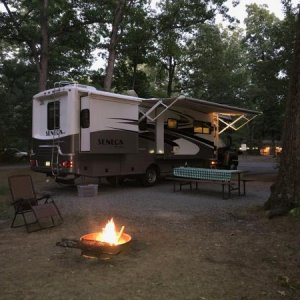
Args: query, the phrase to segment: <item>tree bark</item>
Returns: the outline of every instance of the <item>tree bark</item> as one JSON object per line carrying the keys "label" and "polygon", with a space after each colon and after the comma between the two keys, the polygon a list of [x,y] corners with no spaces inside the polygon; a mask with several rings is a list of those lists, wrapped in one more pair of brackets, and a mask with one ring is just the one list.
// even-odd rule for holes
{"label": "tree bark", "polygon": [[110,38],[110,42],[108,50],[109,53],[108,58],[108,62],[106,70],[106,75],[104,81],[104,88],[106,91],[110,91],[111,89],[113,75],[115,59],[116,59],[116,46],[118,43],[119,37],[118,32],[124,15],[126,0],[118,0],[117,2],[117,6],[115,11],[111,34]]}
{"label": "tree bark", "polygon": [[175,57],[170,56],[169,58],[168,67],[168,80],[167,93],[168,97],[171,97],[173,90],[173,83],[175,71],[176,66],[176,62],[174,58]]}
{"label": "tree bark", "polygon": [[271,187],[271,194],[264,206],[270,217],[287,213],[293,207],[300,205],[300,7],[299,9],[296,25],[296,35],[294,49],[294,61],[292,73],[289,86],[289,91],[287,99],[285,117],[283,129],[283,150],[280,159],[280,163],[278,175],[275,182]]}
{"label": "tree bark", "polygon": [[136,79],[137,71],[137,65],[138,67],[137,63],[134,63],[133,68],[132,84],[132,90],[135,90]]}

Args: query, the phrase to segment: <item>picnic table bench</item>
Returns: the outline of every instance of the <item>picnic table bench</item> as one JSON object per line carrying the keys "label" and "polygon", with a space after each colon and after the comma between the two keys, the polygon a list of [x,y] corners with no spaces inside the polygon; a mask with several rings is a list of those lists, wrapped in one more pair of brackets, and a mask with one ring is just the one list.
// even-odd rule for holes
{"label": "picnic table bench", "polygon": [[174,193],[176,190],[176,186],[179,185],[179,190],[182,191],[182,186],[187,185],[192,189],[192,184],[195,183],[196,185],[196,189],[198,189],[198,183],[217,183],[222,185],[222,195],[225,200],[231,197],[232,191],[237,191],[239,196],[246,195],[246,182],[249,180],[241,178],[241,174],[245,172],[241,170],[229,170],[213,169],[201,168],[183,167],[173,168],[173,176],[167,177],[167,179],[174,181],[173,187]]}

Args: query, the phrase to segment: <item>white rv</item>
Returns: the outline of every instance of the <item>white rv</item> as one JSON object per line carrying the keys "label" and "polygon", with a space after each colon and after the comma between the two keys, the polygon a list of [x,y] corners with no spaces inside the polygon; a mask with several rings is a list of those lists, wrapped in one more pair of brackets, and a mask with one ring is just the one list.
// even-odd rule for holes
{"label": "white rv", "polygon": [[[33,98],[33,123],[32,127],[33,145],[30,163],[32,170],[54,176],[58,180],[81,176],[100,177],[105,177],[109,180],[113,181],[127,177],[140,177],[145,185],[154,184],[160,176],[170,174],[173,168],[186,164],[193,166],[208,167],[219,159],[221,151],[225,146],[219,135],[229,128],[237,130],[259,113],[254,111],[181,96],[170,99],[145,99],[101,91],[89,86],[71,84],[38,93]],[[238,155],[234,154],[219,162],[219,167],[228,168],[236,168]]]}

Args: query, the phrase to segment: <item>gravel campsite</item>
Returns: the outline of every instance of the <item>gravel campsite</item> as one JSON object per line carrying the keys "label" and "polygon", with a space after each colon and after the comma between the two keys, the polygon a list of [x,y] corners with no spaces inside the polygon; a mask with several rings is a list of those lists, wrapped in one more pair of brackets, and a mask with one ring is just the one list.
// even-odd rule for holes
{"label": "gravel campsite", "polygon": [[[152,187],[141,187],[137,182],[128,182],[116,187],[104,182],[99,185],[98,195],[94,197],[79,197],[75,186],[59,185],[52,180],[46,181],[45,175],[32,172],[27,166],[0,166],[1,191],[0,198],[1,215],[0,213],[1,291],[0,299],[183,299],[300,299],[300,219],[290,216],[267,219],[263,206],[270,193],[270,186],[276,177],[276,161],[273,157],[243,156],[239,167],[249,171],[246,175],[255,180],[248,183],[246,196],[222,199],[221,186],[206,184],[194,191],[184,187],[182,191],[173,192],[173,184],[165,180]],[[13,208],[8,206],[10,196],[7,184],[7,177],[13,174],[31,174],[37,191],[52,193],[65,221],[59,226],[27,234],[25,227],[11,229],[10,224],[13,217]],[[56,246],[63,238],[78,239],[85,234],[99,231],[112,216],[118,227],[125,225],[125,231],[132,236],[132,240],[125,250],[109,259],[87,258],[81,256],[81,250]]]}

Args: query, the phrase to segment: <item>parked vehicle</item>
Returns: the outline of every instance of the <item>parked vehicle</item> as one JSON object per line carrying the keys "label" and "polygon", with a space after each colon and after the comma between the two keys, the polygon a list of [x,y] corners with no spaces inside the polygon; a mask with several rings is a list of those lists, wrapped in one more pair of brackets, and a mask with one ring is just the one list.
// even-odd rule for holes
{"label": "parked vehicle", "polygon": [[15,148],[5,148],[2,153],[1,156],[2,160],[5,161],[5,160],[12,161],[16,161],[28,159],[29,157],[28,153],[24,151],[20,151],[19,149]]}
{"label": "parked vehicle", "polygon": [[[213,163],[218,161],[218,153],[226,146],[219,135],[229,128],[234,128],[236,117],[246,123],[259,113],[254,111],[182,96],[166,99],[146,99],[96,90],[94,87],[73,84],[41,92],[33,97],[33,146],[31,158],[31,166],[32,170],[54,176],[59,180],[71,175],[75,178],[79,176],[106,177],[112,181],[120,180],[126,177],[139,177],[145,185],[153,185],[159,177],[171,173],[173,168],[186,164],[191,166],[208,167]],[[229,155],[228,159],[218,162],[218,168],[230,168],[237,165],[237,155]]]}

